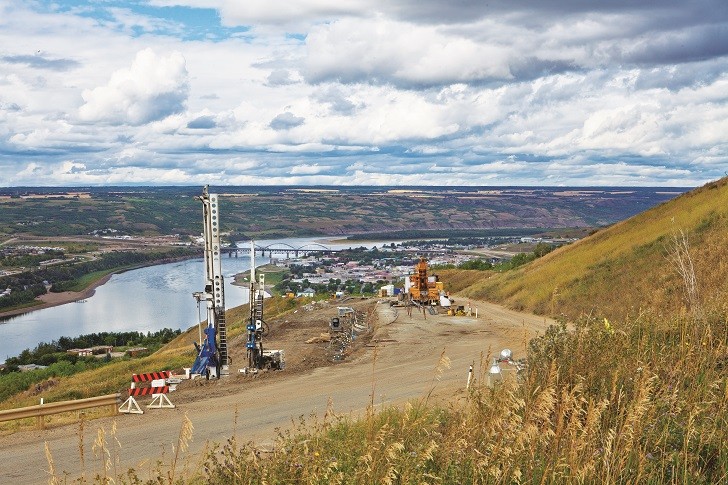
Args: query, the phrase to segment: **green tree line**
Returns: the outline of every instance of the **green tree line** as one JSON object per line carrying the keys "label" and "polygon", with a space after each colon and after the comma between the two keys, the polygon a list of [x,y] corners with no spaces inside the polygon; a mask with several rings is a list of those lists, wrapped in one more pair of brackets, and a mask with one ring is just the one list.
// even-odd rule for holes
{"label": "green tree line", "polygon": [[194,251],[184,248],[176,248],[165,251],[155,252],[114,252],[105,254],[94,260],[76,264],[65,264],[29,271],[0,278],[0,289],[11,288],[11,294],[0,298],[0,309],[32,302],[38,296],[46,293],[46,283],[50,285],[50,292],[60,292],[69,290],[78,284],[78,279],[88,274],[100,271],[107,271],[132,266],[195,255]]}
{"label": "green tree line", "polygon": [[469,260],[456,265],[452,264],[446,265],[438,265],[435,269],[454,269],[475,270],[484,271],[488,270],[503,271],[514,269],[541,257],[554,250],[557,246],[551,245],[540,241],[535,247],[533,252],[523,253],[516,254],[509,260],[494,264],[487,260],[480,258]]}
{"label": "green tree line", "polygon": [[[75,348],[86,348],[103,345],[120,346],[145,346],[152,352],[177,337],[182,331],[165,328],[157,331],[144,333],[135,331],[121,332],[103,332],[87,334],[76,337],[62,337],[49,343],[41,342],[33,349],[25,349],[17,357],[11,357],[6,360],[5,367],[0,374],[0,402],[14,395],[27,389],[34,384],[56,377],[69,376],[82,371],[99,367],[107,363],[110,359],[91,356],[80,357],[66,352]],[[19,365],[36,364],[48,367],[24,372],[19,372]]]}

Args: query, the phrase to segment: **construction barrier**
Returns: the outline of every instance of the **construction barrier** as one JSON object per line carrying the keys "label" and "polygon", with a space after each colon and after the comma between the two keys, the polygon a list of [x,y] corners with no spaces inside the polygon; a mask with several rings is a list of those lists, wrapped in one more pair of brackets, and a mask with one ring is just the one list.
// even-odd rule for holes
{"label": "construction barrier", "polygon": [[[119,408],[120,413],[144,414],[134,396],[144,396],[151,395],[153,398],[147,408],[176,408],[165,394],[170,393],[170,386],[166,384],[166,379],[171,378],[172,374],[170,371],[163,371],[140,374],[133,374],[132,376],[130,388],[128,389],[129,397]],[[136,387],[136,383],[150,383],[150,387]]]}
{"label": "construction barrier", "polygon": [[129,396],[141,396],[157,394],[165,394],[169,392],[169,386],[164,386],[158,387],[136,388],[129,388]]}
{"label": "construction barrier", "polygon": [[159,372],[155,372],[139,374],[132,374],[132,383],[149,382],[155,380],[167,379],[172,375],[171,371],[163,371]]}

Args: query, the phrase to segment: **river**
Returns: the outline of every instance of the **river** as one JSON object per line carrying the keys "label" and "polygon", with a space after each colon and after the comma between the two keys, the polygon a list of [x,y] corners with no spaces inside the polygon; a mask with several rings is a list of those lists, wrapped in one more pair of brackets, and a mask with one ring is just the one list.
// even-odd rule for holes
{"label": "river", "polygon": [[[107,283],[96,288],[95,294],[83,302],[74,302],[0,319],[0,362],[17,355],[26,348],[34,348],[41,342],[50,342],[62,336],[73,337],[84,334],[108,331],[155,331],[163,328],[186,329],[198,323],[197,304],[191,293],[203,290],[204,280],[204,266],[202,258],[141,268],[113,275]],[[231,284],[234,274],[250,270],[250,259],[248,255],[238,257],[223,257],[222,266],[226,284],[225,291],[226,309],[241,305],[248,302],[248,289]],[[381,245],[381,242],[353,243],[338,244],[313,238],[291,238],[289,239],[256,241],[256,245],[263,247],[269,246],[298,248],[321,242],[331,249],[365,246]],[[256,266],[269,262],[269,258],[256,257]],[[246,246],[250,243],[243,242],[237,245]],[[204,306],[201,313],[205,319]]]}

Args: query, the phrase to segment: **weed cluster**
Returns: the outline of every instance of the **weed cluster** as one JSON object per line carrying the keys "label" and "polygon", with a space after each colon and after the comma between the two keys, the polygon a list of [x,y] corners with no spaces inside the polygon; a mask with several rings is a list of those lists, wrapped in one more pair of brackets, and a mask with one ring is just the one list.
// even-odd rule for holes
{"label": "weed cluster", "polygon": [[226,447],[209,454],[196,483],[674,483],[724,483],[728,475],[728,413],[726,308],[698,320],[680,317],[663,321],[647,313],[620,325],[590,319],[579,322],[573,332],[556,325],[529,346],[529,366],[520,383],[505,382],[494,387],[475,386],[464,402],[445,408],[428,406],[422,401],[371,413],[359,420],[328,414],[324,420],[301,421],[290,430],[280,433],[275,449],[266,457],[252,444],[240,446],[232,440]]}
{"label": "weed cluster", "polygon": [[[180,470],[181,455],[192,436],[192,424],[186,419],[171,458],[160,458],[148,472],[150,478],[139,479],[140,469],[119,473],[105,435],[101,431],[93,447],[101,471],[91,480],[100,483],[211,483],[216,484],[323,483],[686,483],[701,484],[724,483],[728,478],[728,303],[704,310],[699,318],[685,314],[666,319],[648,312],[620,323],[587,317],[568,329],[565,324],[554,326],[529,344],[528,365],[518,380],[504,381],[490,388],[479,379],[464,399],[445,407],[430,405],[426,396],[402,407],[391,407],[375,412],[371,403],[365,417],[338,416],[330,408],[322,419],[314,415],[300,418],[290,429],[280,431],[274,447],[265,452],[252,443],[240,444],[234,435],[224,444],[211,447],[198,466]],[[447,364],[447,356],[442,355],[434,376]]]}

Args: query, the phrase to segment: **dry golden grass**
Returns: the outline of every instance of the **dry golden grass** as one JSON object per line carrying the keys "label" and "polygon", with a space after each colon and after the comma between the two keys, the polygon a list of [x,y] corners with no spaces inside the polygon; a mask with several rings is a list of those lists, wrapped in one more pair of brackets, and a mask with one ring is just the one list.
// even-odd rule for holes
{"label": "dry golden grass", "polygon": [[[725,179],[609,229],[514,273],[496,275],[463,291],[488,294],[525,307],[582,314],[582,318],[553,327],[528,345],[528,367],[517,379],[489,387],[482,385],[487,375],[483,368],[465,399],[444,407],[428,406],[426,396],[401,408],[391,407],[375,413],[372,407],[361,420],[327,412],[322,421],[314,415],[281,432],[272,452],[263,456],[253,443],[239,444],[234,435],[223,445],[214,446],[201,466],[185,474],[179,483],[419,484],[602,483],[672,483],[711,484],[728,482],[728,287],[726,283],[726,213],[728,193]],[[701,312],[684,312],[681,282],[667,262],[665,244],[673,216],[690,237],[696,276],[702,290]],[[97,478],[100,484],[112,479],[129,483],[171,483],[176,480],[176,453],[171,463],[151,470],[148,479],[109,473]],[[454,288],[475,277],[469,271],[456,280]],[[100,469],[112,471],[113,463],[101,457]],[[447,360],[444,354],[435,368],[433,380]],[[597,313],[624,317],[597,318]],[[49,456],[52,479],[57,479]]]}
{"label": "dry golden grass", "polygon": [[529,366],[518,381],[506,381],[492,388],[476,384],[465,399],[446,408],[427,406],[424,398],[399,408],[392,407],[357,420],[328,413],[323,422],[314,416],[281,433],[272,454],[262,458],[252,443],[241,446],[232,438],[227,445],[210,453],[204,465],[186,483],[398,483],[402,484],[611,483],[724,483],[728,476],[728,386],[724,364],[728,358],[727,307],[707,309],[702,320],[677,315],[668,319],[649,314],[615,324],[591,318],[577,322],[573,332],[556,326],[529,346]]}
{"label": "dry golden grass", "polygon": [[563,247],[521,268],[504,273],[482,273],[478,282],[473,275],[464,276],[462,272],[442,272],[441,276],[455,290],[470,298],[481,298],[504,303],[511,307],[543,314],[564,315],[572,319],[582,315],[597,314],[613,318],[636,314],[645,309],[659,310],[667,314],[679,310],[686,305],[681,278],[669,257],[671,235],[682,230],[687,234],[703,305],[728,289],[728,177],[688,193],[568,246]]}

